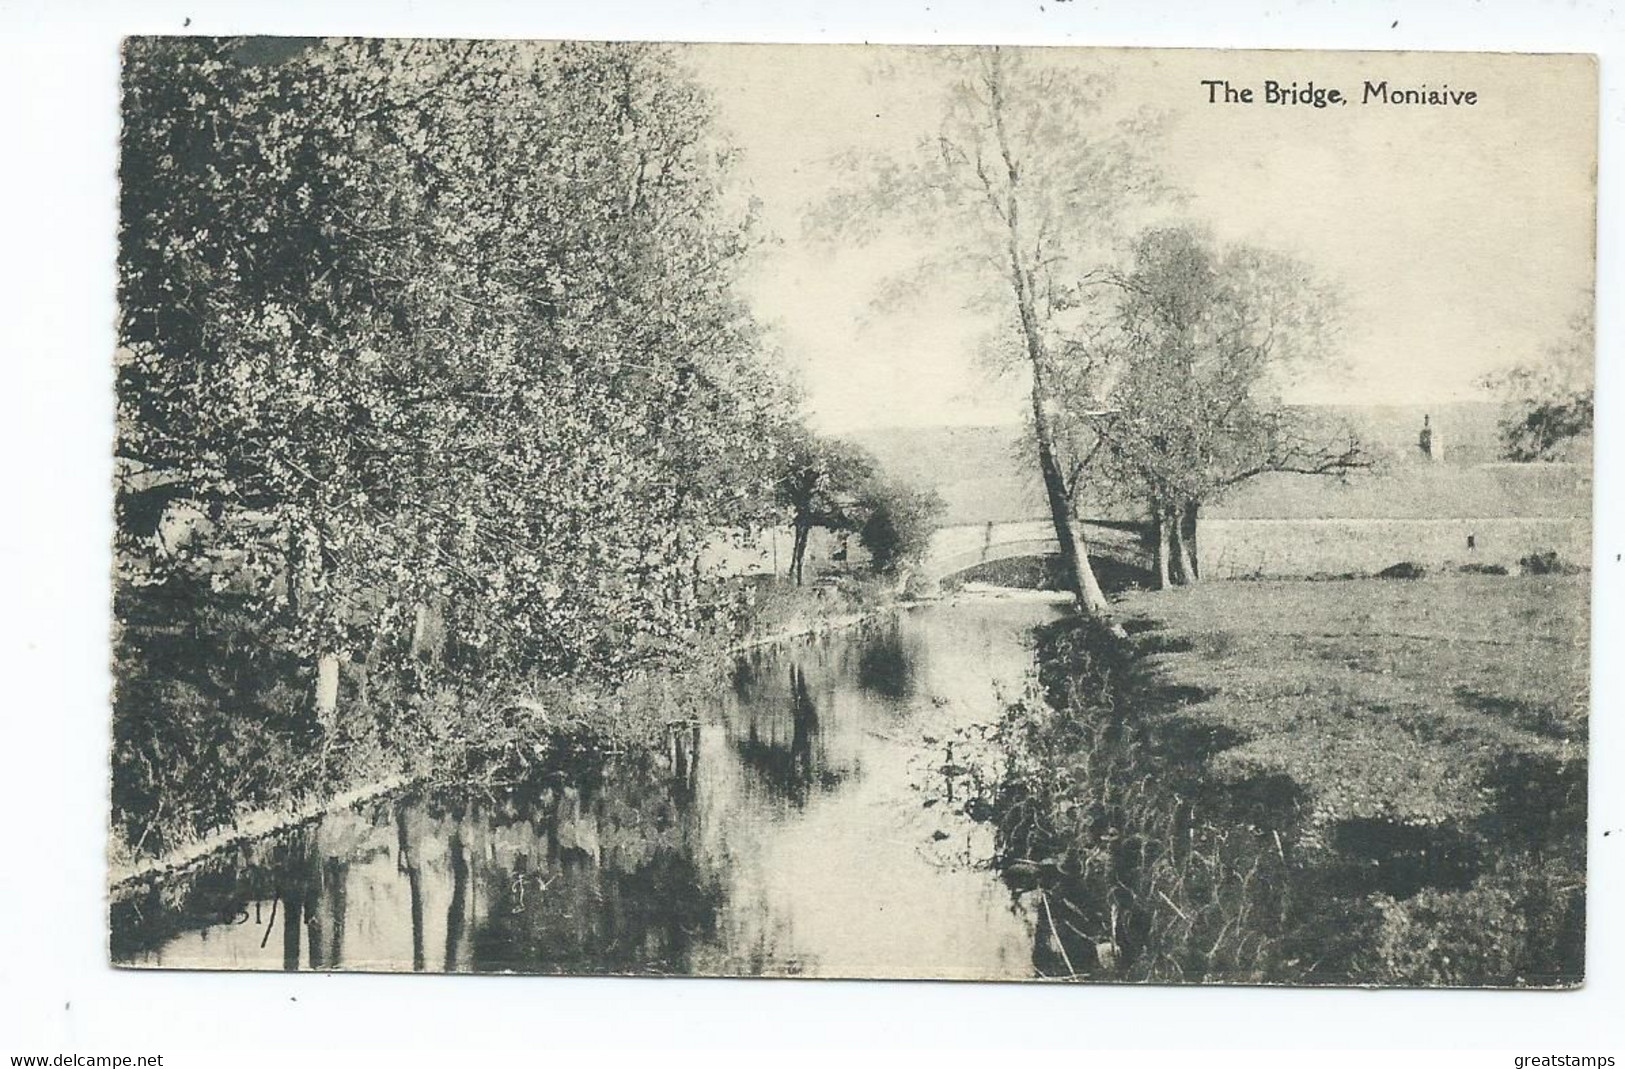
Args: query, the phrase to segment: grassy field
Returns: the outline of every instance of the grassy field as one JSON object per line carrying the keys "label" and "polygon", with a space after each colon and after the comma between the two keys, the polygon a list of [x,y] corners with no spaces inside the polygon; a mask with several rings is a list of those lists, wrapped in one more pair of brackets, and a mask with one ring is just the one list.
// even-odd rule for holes
{"label": "grassy field", "polygon": [[1586,575],[1455,575],[1419,579],[1214,583],[1171,591],[1131,593],[1118,602],[1129,642],[1074,618],[1039,630],[1037,689],[1008,705],[994,735],[1004,760],[984,807],[997,828],[1003,870],[1014,891],[1039,896],[1041,966],[1049,975],[1122,981],[1567,987],[1583,978],[1587,704]]}
{"label": "grassy field", "polygon": [[[1303,790],[1319,824],[1335,819],[1366,818],[1435,825],[1481,819],[1511,801],[1494,788],[1508,765],[1536,764],[1555,772],[1584,758],[1588,702],[1587,603],[1589,576],[1455,576],[1416,580],[1220,583],[1128,597],[1121,607],[1146,631],[1147,664],[1181,701],[1168,713],[1227,743],[1208,759],[1213,772],[1230,781],[1282,774]],[[1554,799],[1523,798],[1530,805],[1553,805]]]}

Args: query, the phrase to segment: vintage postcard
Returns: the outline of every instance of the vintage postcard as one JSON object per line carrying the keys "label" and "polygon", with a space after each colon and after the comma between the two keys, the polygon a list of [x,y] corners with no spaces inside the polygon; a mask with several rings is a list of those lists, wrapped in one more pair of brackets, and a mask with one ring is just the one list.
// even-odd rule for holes
{"label": "vintage postcard", "polygon": [[1088,981],[1125,983],[1569,987],[1584,980],[1597,69],[1588,56],[131,37],[122,50],[109,948],[114,964],[150,968]]}

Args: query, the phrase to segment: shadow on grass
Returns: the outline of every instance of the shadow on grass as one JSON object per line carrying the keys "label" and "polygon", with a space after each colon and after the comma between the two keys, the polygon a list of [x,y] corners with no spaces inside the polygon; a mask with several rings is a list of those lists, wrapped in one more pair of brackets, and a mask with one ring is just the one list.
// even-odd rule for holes
{"label": "shadow on grass", "polygon": [[1583,739],[1586,733],[1586,719],[1582,716],[1565,716],[1559,707],[1548,703],[1533,703],[1485,692],[1459,685],[1454,691],[1455,698],[1466,707],[1496,719],[1509,722],[1520,728],[1545,737],[1565,741],[1575,741]]}
{"label": "shadow on grass", "polygon": [[[1239,779],[1220,779],[1209,771],[1209,758],[1246,740],[1242,731],[1204,719],[1200,704],[1219,696],[1210,688],[1166,685],[1149,653],[1177,652],[1153,621],[1132,621],[1127,642],[1074,619],[1038,629],[1038,691],[1010,705],[996,733],[1007,765],[989,805],[1002,867],[1014,894],[1035,896],[1040,912],[1033,962],[1047,975],[1135,982],[1349,983],[1418,986],[1549,985],[1574,983],[1583,970],[1585,762],[1541,753],[1507,754],[1481,783],[1491,810],[1482,821],[1424,824],[1377,818],[1337,818],[1319,811],[1307,788],[1284,772],[1261,772]],[[1507,702],[1487,712],[1532,716],[1525,706]],[[1207,656],[1209,635],[1201,635],[1191,654]],[[1451,738],[1431,741],[1449,751]]]}

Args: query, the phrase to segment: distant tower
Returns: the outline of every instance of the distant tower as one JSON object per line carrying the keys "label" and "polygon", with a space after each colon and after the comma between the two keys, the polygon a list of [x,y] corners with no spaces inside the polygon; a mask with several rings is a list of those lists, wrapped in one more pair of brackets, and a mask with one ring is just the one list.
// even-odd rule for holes
{"label": "distant tower", "polygon": [[1437,462],[1443,460],[1443,446],[1442,439],[1430,425],[1430,416],[1425,413],[1423,423],[1418,440],[1419,448],[1424,461]]}

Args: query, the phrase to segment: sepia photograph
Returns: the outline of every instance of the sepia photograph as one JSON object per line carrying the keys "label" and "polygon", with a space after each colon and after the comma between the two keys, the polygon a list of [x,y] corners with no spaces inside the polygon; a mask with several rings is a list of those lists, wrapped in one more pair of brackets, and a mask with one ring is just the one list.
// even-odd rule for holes
{"label": "sepia photograph", "polygon": [[1599,73],[1594,56],[1565,54],[612,42],[383,37],[127,36],[119,60],[115,401],[106,916],[108,962],[127,970],[239,970],[1388,987],[1575,988],[1585,982]]}

